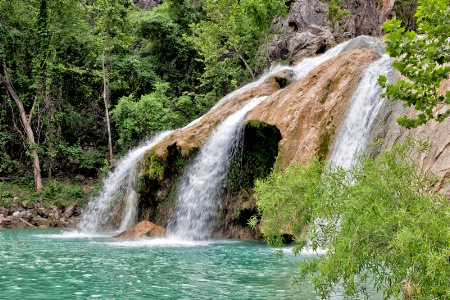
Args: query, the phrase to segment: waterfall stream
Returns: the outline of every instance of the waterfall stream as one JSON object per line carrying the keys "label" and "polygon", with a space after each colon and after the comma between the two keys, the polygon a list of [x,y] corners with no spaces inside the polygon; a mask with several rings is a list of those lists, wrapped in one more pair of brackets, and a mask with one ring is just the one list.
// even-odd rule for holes
{"label": "waterfall stream", "polygon": [[385,55],[380,59],[372,63],[366,70],[356,90],[353,95],[343,123],[339,131],[329,162],[330,165],[343,167],[345,169],[349,169],[355,161],[355,156],[359,151],[363,150],[367,147],[370,129],[373,122],[384,100],[381,96],[382,89],[377,80],[379,75],[384,75],[392,79],[393,73],[389,56]]}
{"label": "waterfall stream", "polygon": [[175,236],[186,239],[201,240],[209,238],[212,232],[214,222],[218,208],[221,202],[221,185],[226,177],[233,150],[237,147],[242,135],[242,131],[243,121],[247,112],[268,97],[259,97],[252,100],[239,110],[227,118],[216,128],[212,132],[202,147],[190,166],[187,167],[181,179],[181,183],[177,197],[177,214],[169,223],[169,228]]}
{"label": "waterfall stream", "polygon": [[[212,133],[200,150],[192,165],[187,168],[182,178],[177,199],[178,211],[175,218],[169,221],[169,227],[176,236],[188,239],[205,239],[210,237],[212,229],[211,222],[214,218],[219,204],[219,196],[229,163],[230,153],[240,139],[240,127],[246,113],[252,109],[265,97],[255,99],[222,122]],[[165,132],[160,134],[129,153],[125,157],[118,161],[116,169],[103,181],[103,187],[100,195],[90,201],[77,228],[79,232],[101,232],[101,227],[109,220],[118,201],[121,201],[120,231],[126,230],[135,224],[137,215],[137,195],[135,189],[137,178],[136,172],[145,152],[150,149],[169,134]],[[351,165],[356,152],[366,147],[367,143],[367,136],[374,118],[382,102],[379,96],[381,92],[376,79],[377,75],[389,73],[389,59],[384,57],[368,68],[357,90],[354,95],[344,123],[341,127],[330,160],[330,164],[342,166],[346,168]],[[282,70],[293,70],[295,80],[302,78],[319,65],[346,50],[361,47],[361,44],[380,52],[380,42],[374,38],[361,36],[350,41],[340,44],[321,55],[304,59],[295,66],[291,67],[280,65],[272,67],[270,71],[257,80],[242,87],[222,98],[211,110],[215,110],[226,101],[233,97],[260,85],[269,77]],[[202,117],[183,127],[189,127],[197,123]]]}
{"label": "waterfall stream", "polygon": [[104,179],[101,194],[90,201],[82,216],[77,228],[78,232],[89,233],[101,232],[101,225],[108,221],[111,215],[112,208],[123,196],[125,200],[125,208],[121,220],[120,230],[125,230],[135,224],[136,218],[137,202],[135,188],[137,177],[137,169],[142,159],[145,152],[150,149],[171,132],[167,131],[159,134],[131,151],[125,156],[117,162],[117,168]]}

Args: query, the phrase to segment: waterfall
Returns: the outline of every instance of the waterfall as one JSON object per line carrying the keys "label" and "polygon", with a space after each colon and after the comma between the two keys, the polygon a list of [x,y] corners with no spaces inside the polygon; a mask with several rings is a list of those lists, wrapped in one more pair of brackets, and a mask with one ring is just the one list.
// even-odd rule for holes
{"label": "waterfall", "polygon": [[[176,236],[191,239],[205,239],[210,237],[212,229],[211,223],[214,219],[220,202],[220,189],[226,175],[231,153],[239,141],[242,124],[245,114],[265,98],[261,97],[255,99],[225,120],[214,130],[201,149],[191,165],[187,167],[181,181],[177,202],[178,213],[169,223],[169,227]],[[119,200],[121,206],[120,231],[126,230],[135,223],[137,214],[137,195],[135,189],[138,167],[145,152],[150,149],[169,134],[165,132],[138,147],[119,161],[117,167],[103,182],[103,188],[99,196],[90,201],[77,227],[79,232],[92,233],[101,231],[101,226],[109,221],[114,209]],[[381,73],[389,71],[382,69],[389,65],[388,60],[384,58],[370,66],[352,100],[352,107],[337,139],[330,163],[343,166],[351,165],[351,160],[357,151],[365,147],[369,128],[381,104],[379,99],[380,90],[376,82],[376,76]],[[242,87],[222,98],[210,111],[214,110],[227,100],[260,85],[269,77],[282,70],[293,70],[295,80],[302,78],[319,65],[347,50],[363,47],[369,47],[376,51],[380,52],[379,42],[375,39],[370,37],[359,37],[341,44],[331,49],[322,55],[305,59],[293,67],[279,65],[273,67],[259,79]],[[355,104],[360,102],[359,98],[372,101],[368,104]],[[189,127],[197,123],[202,117],[183,127]],[[364,124],[365,131],[356,127]],[[355,119],[355,115],[361,114],[359,119]]]}
{"label": "waterfall", "polygon": [[268,97],[259,97],[252,100],[239,110],[224,120],[210,135],[191,164],[186,169],[181,179],[180,186],[177,197],[177,213],[173,219],[169,221],[169,228],[173,233],[174,236],[185,239],[202,240],[209,238],[211,235],[215,218],[221,202],[221,192],[222,184],[226,177],[233,150],[236,148],[241,138],[242,133],[243,121],[247,112]]}
{"label": "waterfall", "polygon": [[345,169],[349,169],[355,161],[355,155],[360,151],[366,148],[368,143],[369,133],[372,124],[384,100],[381,96],[382,89],[377,80],[379,75],[384,75],[390,78],[394,77],[389,56],[383,55],[381,59],[371,64],[366,70],[352,98],[343,123],[339,131],[329,162],[333,166],[340,166]]}
{"label": "waterfall", "polygon": [[99,195],[90,201],[86,209],[82,215],[80,222],[77,227],[78,232],[90,233],[101,232],[101,225],[108,221],[111,215],[113,207],[123,197],[125,204],[121,221],[120,230],[126,230],[135,223],[137,214],[137,195],[135,189],[138,167],[142,159],[145,152],[154,146],[171,132],[167,131],[159,134],[139,146],[135,149],[131,151],[117,162],[117,166],[114,171],[109,174],[104,180],[102,189]]}

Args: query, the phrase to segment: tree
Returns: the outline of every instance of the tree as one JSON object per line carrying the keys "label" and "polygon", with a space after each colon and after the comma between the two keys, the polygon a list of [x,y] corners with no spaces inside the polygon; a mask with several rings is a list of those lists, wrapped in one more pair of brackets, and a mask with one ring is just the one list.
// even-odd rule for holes
{"label": "tree", "polygon": [[3,83],[6,87],[9,94],[16,104],[19,110],[21,122],[27,136],[28,146],[32,160],[33,169],[35,185],[37,191],[41,190],[43,186],[42,183],[40,165],[39,156],[37,150],[37,144],[35,140],[34,133],[31,127],[31,123],[34,110],[36,106],[36,101],[33,101],[33,105],[28,115],[25,110],[23,103],[19,96],[17,94],[12,83],[10,75],[7,66],[6,61],[2,61],[2,71],[0,75],[0,83]]}
{"label": "tree", "polygon": [[394,84],[388,84],[385,76],[380,76],[379,81],[382,86],[386,88],[385,94],[389,99],[405,101],[405,106],[411,106],[420,113],[414,118],[405,116],[396,120],[403,126],[409,128],[416,127],[432,120],[442,121],[450,115],[450,109],[444,106],[450,103],[450,90],[444,95],[438,93],[438,89],[442,81],[449,78],[450,72],[450,40],[448,36],[450,29],[450,8],[448,0],[418,0],[418,7],[415,16],[417,20],[417,31],[406,29],[402,24],[401,20],[393,19],[386,22],[382,27],[386,32],[386,49],[390,56],[397,58],[393,63],[393,67],[399,71],[404,78],[399,80]]}
{"label": "tree", "polygon": [[99,50],[100,50],[101,70],[100,74],[103,86],[102,93],[105,109],[105,116],[108,135],[109,163],[112,164],[114,159],[112,142],[111,127],[111,123],[109,117],[110,95],[110,77],[113,65],[112,63],[113,55],[119,52],[128,51],[130,40],[128,33],[128,18],[127,20],[128,11],[132,6],[131,0],[97,0],[94,5],[96,17],[96,28]]}
{"label": "tree", "polygon": [[206,19],[192,25],[193,34],[188,37],[203,58],[205,66],[205,79],[210,80],[216,80],[216,88],[222,89],[224,85],[234,81],[235,85],[249,77],[253,80],[258,66],[258,51],[266,36],[269,27],[274,17],[284,12],[286,7],[284,1],[278,0],[273,1],[253,0],[201,0],[202,7],[206,15]]}
{"label": "tree", "polygon": [[117,129],[119,133],[119,144],[127,146],[135,146],[136,142],[142,141],[146,137],[153,136],[162,130],[166,130],[172,128],[172,113],[169,108],[170,104],[170,100],[165,95],[169,86],[167,83],[161,83],[156,85],[156,90],[152,93],[141,97],[139,101],[135,101],[132,95],[128,97],[122,97],[119,101],[115,108],[111,111],[112,117],[116,124]]}
{"label": "tree", "polygon": [[[92,101],[96,83],[92,75],[95,61],[92,31],[88,26],[85,1],[63,0],[15,1],[0,1],[0,71],[2,75],[2,100],[5,104],[2,108],[11,107],[2,124],[2,136],[11,136],[13,132],[18,132],[23,139],[23,148],[16,143],[8,148],[8,156],[16,163],[24,164],[23,171],[28,167],[20,153],[25,152],[32,157],[34,171],[39,166],[40,173],[51,177],[56,169],[61,170],[67,158],[61,149],[85,144],[92,145],[94,140],[97,148],[104,138],[95,131],[95,126],[91,126],[95,117],[93,113]],[[28,172],[13,173],[14,176],[25,176]],[[28,128],[20,129],[17,119]],[[34,140],[30,137],[29,132],[33,132]],[[16,100],[20,100],[22,105],[18,105]],[[27,122],[22,116],[26,115]],[[36,163],[39,158],[40,164]]]}
{"label": "tree", "polygon": [[276,172],[266,180],[257,182],[255,194],[262,216],[261,223],[263,234],[271,243],[280,243],[282,233],[292,234],[298,243],[297,252],[305,246],[305,231],[309,232],[310,246],[314,249],[327,249],[326,254],[306,259],[300,266],[302,276],[310,275],[315,289],[322,298],[329,298],[332,293],[339,290],[347,297],[369,298],[365,291],[369,284],[382,291],[385,299],[400,298],[414,295],[413,299],[450,299],[449,283],[450,273],[449,263],[450,243],[450,230],[448,224],[450,216],[450,201],[432,188],[438,179],[432,175],[425,173],[408,158],[413,145],[417,145],[419,151],[426,148],[426,144],[409,142],[403,145],[398,145],[374,159],[364,155],[359,156],[358,163],[348,171],[342,169],[322,166],[319,161],[312,161],[309,166],[291,166],[284,172]]}

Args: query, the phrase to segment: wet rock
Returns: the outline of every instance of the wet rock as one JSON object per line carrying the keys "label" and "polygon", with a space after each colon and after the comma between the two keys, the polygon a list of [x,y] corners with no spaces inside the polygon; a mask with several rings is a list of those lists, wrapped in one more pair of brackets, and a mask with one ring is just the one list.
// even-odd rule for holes
{"label": "wet rock", "polygon": [[281,154],[277,159],[279,167],[283,168],[293,161],[303,164],[307,163],[309,158],[321,154],[326,155],[331,148],[338,127],[344,119],[348,102],[356,88],[364,71],[369,64],[379,58],[379,54],[369,49],[348,51],[322,64],[311,72],[305,77],[290,85],[279,92],[274,94],[258,105],[247,115],[247,121],[253,121],[276,126],[281,133],[282,139],[279,144]]}
{"label": "wet rock", "polygon": [[277,92],[286,86],[280,83],[284,78],[288,84],[293,81],[293,75],[291,71],[281,71],[265,79],[262,84],[255,86],[240,94],[228,96],[227,101],[219,102],[216,107],[208,112],[196,123],[188,127],[179,129],[170,134],[159,143],[152,150],[147,152],[146,155],[151,155],[153,151],[157,156],[163,157],[167,156],[168,150],[171,146],[180,149],[182,153],[185,151],[190,151],[194,149],[198,149],[203,143],[215,127],[223,120],[238,110],[238,109],[257,97],[268,96]]}
{"label": "wet rock", "polygon": [[360,49],[371,49],[376,52],[382,55],[386,53],[385,49],[382,43],[378,42],[374,38],[365,36],[360,36],[353,39],[345,45],[342,51],[343,52]]}
{"label": "wet rock", "polygon": [[126,239],[135,239],[145,237],[162,237],[166,235],[166,230],[163,226],[159,226],[149,221],[142,221],[127,231],[126,231],[115,236],[113,237],[115,238]]}
{"label": "wet rock", "polygon": [[81,215],[83,212],[83,207],[77,206],[75,206],[72,216],[73,214],[73,217],[77,217],[81,216]]}

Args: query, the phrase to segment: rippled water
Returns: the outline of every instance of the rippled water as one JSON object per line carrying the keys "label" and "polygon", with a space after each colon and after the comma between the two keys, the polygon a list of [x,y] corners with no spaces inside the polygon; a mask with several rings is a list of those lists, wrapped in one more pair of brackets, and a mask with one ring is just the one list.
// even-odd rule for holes
{"label": "rippled water", "polygon": [[[275,254],[276,250],[258,242],[238,241],[215,241],[191,242],[161,239],[130,242],[114,240],[105,236],[89,237],[53,230],[0,230],[0,299],[7,299],[306,299],[319,299],[307,284],[300,289],[292,289],[292,283],[296,270],[296,262],[305,256],[296,257],[288,251],[279,259]],[[332,299],[342,299],[338,295]]]}

